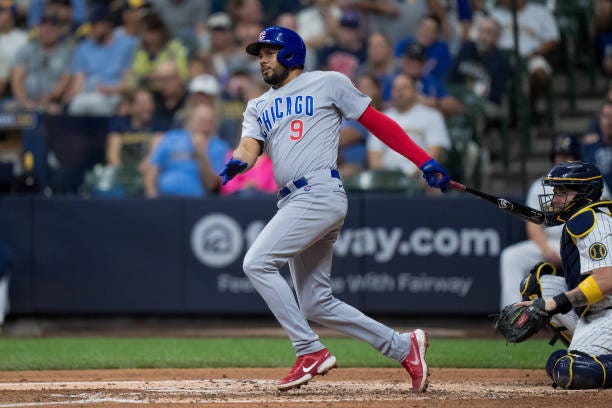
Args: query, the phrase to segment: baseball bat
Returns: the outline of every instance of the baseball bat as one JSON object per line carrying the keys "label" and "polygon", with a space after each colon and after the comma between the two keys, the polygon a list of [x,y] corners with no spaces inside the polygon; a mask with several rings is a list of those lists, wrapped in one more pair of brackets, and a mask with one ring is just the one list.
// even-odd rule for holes
{"label": "baseball bat", "polygon": [[493,196],[470,187],[455,181],[451,180],[449,184],[454,188],[472,194],[493,204],[499,208],[532,223],[539,224],[543,224],[544,220],[544,214],[540,211],[504,198]]}

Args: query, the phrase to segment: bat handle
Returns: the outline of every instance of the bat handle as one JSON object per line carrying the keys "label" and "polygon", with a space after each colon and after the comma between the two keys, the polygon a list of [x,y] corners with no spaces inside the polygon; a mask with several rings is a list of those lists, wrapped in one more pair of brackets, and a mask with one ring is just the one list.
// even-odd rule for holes
{"label": "bat handle", "polygon": [[458,189],[456,190],[461,190],[465,191],[467,188],[466,186],[456,181],[450,179],[449,184],[452,188]]}

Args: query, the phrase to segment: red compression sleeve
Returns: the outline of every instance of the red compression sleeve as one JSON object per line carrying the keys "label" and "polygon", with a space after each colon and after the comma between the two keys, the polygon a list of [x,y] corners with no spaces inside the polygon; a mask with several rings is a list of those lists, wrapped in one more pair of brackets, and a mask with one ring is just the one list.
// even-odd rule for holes
{"label": "red compression sleeve", "polygon": [[416,144],[397,123],[386,115],[377,110],[371,106],[367,108],[358,120],[362,125],[389,147],[410,160],[419,167],[432,158],[428,153]]}

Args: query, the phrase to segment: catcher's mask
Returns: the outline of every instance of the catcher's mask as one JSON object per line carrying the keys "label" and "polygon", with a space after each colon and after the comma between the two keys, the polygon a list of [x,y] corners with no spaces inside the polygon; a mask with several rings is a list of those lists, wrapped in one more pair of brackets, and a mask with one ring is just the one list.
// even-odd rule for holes
{"label": "catcher's mask", "polygon": [[[539,195],[540,206],[545,218],[545,224],[549,226],[559,225],[568,221],[573,214],[586,205],[599,200],[603,190],[603,180],[600,172],[595,165],[579,161],[569,161],[553,166],[542,182],[544,193]],[[552,193],[547,192],[546,186],[554,188]]]}

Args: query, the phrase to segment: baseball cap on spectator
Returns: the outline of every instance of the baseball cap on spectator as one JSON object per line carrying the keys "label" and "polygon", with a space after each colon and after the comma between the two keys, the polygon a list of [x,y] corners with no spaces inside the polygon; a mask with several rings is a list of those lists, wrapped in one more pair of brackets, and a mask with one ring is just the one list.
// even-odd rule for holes
{"label": "baseball cap on spectator", "polygon": [[218,95],[220,91],[220,87],[219,83],[215,77],[209,74],[201,74],[192,79],[188,86],[189,93],[203,93],[209,95],[214,96]]}
{"label": "baseball cap on spectator", "polygon": [[210,30],[230,30],[232,25],[230,16],[227,13],[221,12],[211,14],[207,21],[207,25]]}
{"label": "baseball cap on spectator", "polygon": [[358,13],[351,11],[346,11],[342,13],[340,20],[340,26],[348,28],[355,29],[359,28],[360,24],[360,17]]}
{"label": "baseball cap on spectator", "polygon": [[101,3],[97,3],[92,7],[89,18],[89,22],[93,24],[106,21],[107,22],[112,22],[112,16],[109,9],[107,5]]}
{"label": "baseball cap on spectator", "polygon": [[426,56],[425,47],[417,42],[413,42],[407,46],[405,52],[405,56],[409,59],[415,60],[424,61],[426,60]]}
{"label": "baseball cap on spectator", "polygon": [[550,156],[551,163],[555,161],[555,155],[560,154],[572,156],[572,160],[580,160],[580,144],[575,136],[571,134],[567,133],[559,132],[552,137],[552,146]]}
{"label": "baseball cap on spectator", "polygon": [[10,0],[0,0],[0,10],[5,11],[5,10],[10,11],[13,17],[16,17],[17,13],[17,9],[14,1]]}

